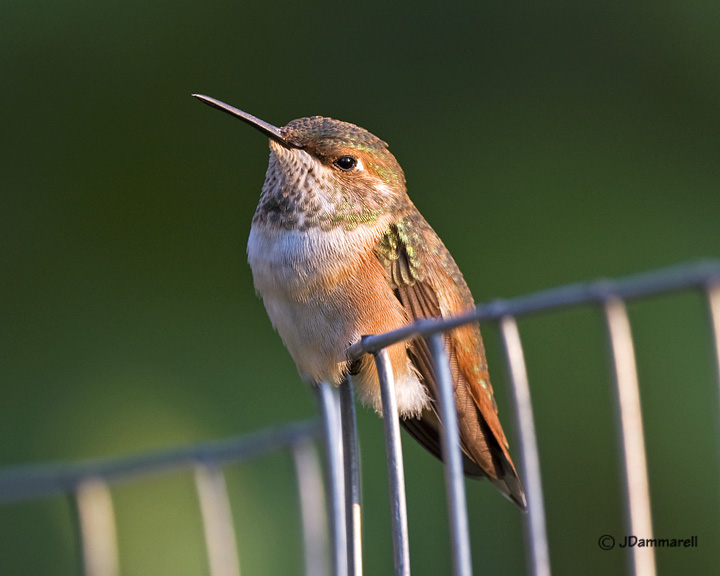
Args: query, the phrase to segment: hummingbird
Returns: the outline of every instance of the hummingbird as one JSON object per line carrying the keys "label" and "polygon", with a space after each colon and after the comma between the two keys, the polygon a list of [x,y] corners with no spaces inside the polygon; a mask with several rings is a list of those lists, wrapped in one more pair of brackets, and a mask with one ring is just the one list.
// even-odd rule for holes
{"label": "hummingbird", "polygon": [[[384,141],[355,124],[318,116],[297,119],[280,128],[209,96],[192,94],[196,98],[247,123],[269,137],[269,162],[258,206],[253,217],[247,249],[254,285],[273,325],[293,359],[302,378],[314,385],[324,381],[337,385],[350,375],[360,401],[381,414],[381,395],[375,363],[369,354],[352,362],[345,350],[364,335],[386,332],[423,318],[445,318],[474,310],[474,299],[450,252],[408,197],[404,172]],[[471,478],[487,477],[504,495],[525,510],[525,494],[509,453],[490,381],[479,324],[468,324],[443,335],[451,368],[465,475]],[[442,459],[440,433],[442,425],[437,412],[438,387],[427,340],[421,337],[389,347],[400,422],[410,435],[437,458]]]}

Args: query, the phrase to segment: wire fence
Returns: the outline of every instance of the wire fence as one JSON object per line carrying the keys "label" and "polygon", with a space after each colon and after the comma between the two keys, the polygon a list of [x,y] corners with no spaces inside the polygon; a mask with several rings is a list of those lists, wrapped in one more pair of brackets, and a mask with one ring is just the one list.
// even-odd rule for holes
{"label": "wire fence", "polygon": [[[516,317],[575,306],[594,306],[602,311],[606,323],[610,364],[615,378],[617,426],[625,496],[625,520],[628,534],[641,534],[650,539],[653,533],[640,399],[633,341],[625,302],[680,290],[697,290],[705,294],[717,376],[720,385],[720,261],[709,261],[684,265],[612,281],[606,280],[560,287],[519,298],[479,305],[472,314],[444,320],[423,320],[383,335],[366,336],[348,350],[351,358],[374,354],[381,385],[391,511],[395,575],[411,575],[403,462],[392,372],[386,348],[395,343],[419,336],[428,339],[440,389],[439,412],[444,425],[442,437],[454,576],[469,576],[473,573],[460,445],[450,369],[442,336],[444,332],[472,322],[498,322],[502,337],[514,401],[516,429],[520,447],[520,474],[527,492],[528,512],[524,518],[528,573],[537,576],[551,575],[539,458],[527,370]],[[88,576],[115,576],[119,573],[118,550],[111,490],[113,484],[189,469],[194,470],[211,576],[240,576],[237,542],[223,467],[232,462],[243,462],[276,451],[290,451],[294,460],[302,523],[306,574],[316,576],[361,576],[362,564],[360,469],[354,395],[349,380],[338,390],[324,383],[318,389],[319,418],[277,427],[251,435],[122,458],[66,464],[44,464],[0,470],[0,503],[67,494],[73,501],[84,573]],[[656,573],[654,548],[629,548],[628,574],[651,576]],[[316,448],[319,443],[323,447],[321,459]]]}

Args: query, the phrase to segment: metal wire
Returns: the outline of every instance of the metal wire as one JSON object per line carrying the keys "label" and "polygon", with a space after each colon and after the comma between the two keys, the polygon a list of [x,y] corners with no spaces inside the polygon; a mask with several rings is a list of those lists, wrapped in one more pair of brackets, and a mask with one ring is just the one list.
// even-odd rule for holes
{"label": "metal wire", "polygon": [[348,358],[357,359],[368,353],[374,354],[382,348],[419,336],[428,337],[433,333],[448,331],[470,323],[481,321],[497,321],[506,316],[519,316],[593,303],[603,303],[612,296],[627,300],[692,288],[706,289],[709,285],[720,282],[720,261],[703,261],[646,273],[617,280],[602,280],[564,286],[509,300],[498,300],[489,304],[479,304],[473,312],[446,319],[424,319],[383,334],[364,337],[348,348]]}
{"label": "metal wire", "polygon": [[293,455],[299,491],[304,547],[305,571],[306,576],[328,576],[328,537],[327,533],[326,512],[323,501],[325,494],[323,489],[322,470],[315,445],[308,439],[306,442],[295,445],[293,449]]}
{"label": "metal wire", "polygon": [[240,576],[240,567],[236,543],[236,538],[227,488],[224,475],[220,467],[213,463],[209,464],[202,463],[195,466],[195,479],[200,505],[211,576]]}
{"label": "metal wire", "polygon": [[323,381],[318,388],[323,426],[323,437],[325,446],[326,466],[327,502],[329,512],[331,551],[331,575],[336,576],[348,576],[348,570],[345,511],[345,499],[343,473],[343,461],[341,435],[341,418],[338,393],[329,383]]}
{"label": "metal wire", "polygon": [[79,483],[74,493],[74,498],[76,509],[83,568],[85,576],[116,576],[119,572],[116,529],[111,493],[106,483],[101,479],[89,477]]}
{"label": "metal wire", "polygon": [[348,576],[362,576],[362,549],[360,463],[355,402],[353,385],[350,378],[346,378],[340,388],[340,398],[344,463],[346,528],[348,567]]}
{"label": "metal wire", "polygon": [[[114,515],[109,484],[190,468],[195,470],[212,576],[238,576],[239,568],[228,498],[222,473],[217,467],[222,463],[244,461],[287,448],[298,449],[320,436],[320,422],[308,421],[295,423],[240,437],[129,457],[64,464],[50,464],[13,467],[0,471],[0,503],[26,500],[65,493],[70,495],[74,505],[78,536],[78,543],[84,574],[88,576],[115,576],[119,573],[117,543]],[[306,555],[316,556],[321,546],[316,544],[306,546]],[[319,535],[315,524],[307,523],[311,530]],[[313,576],[324,573],[313,568]],[[314,515],[324,518],[325,510]],[[317,484],[317,474],[309,479]],[[301,484],[305,484],[307,489],[307,477]]]}
{"label": "metal wire", "polygon": [[515,414],[515,421],[521,458],[521,474],[527,497],[527,515],[524,520],[525,540],[527,555],[528,574],[532,576],[550,576],[551,572],[541,475],[536,433],[527,372],[523,350],[517,323],[512,316],[504,316],[500,322],[500,327],[505,349],[509,378],[514,400]]}
{"label": "metal wire", "polygon": [[80,484],[91,478],[102,479],[108,482],[115,482],[191,468],[198,462],[214,462],[219,463],[244,461],[304,442],[307,438],[317,438],[320,433],[320,424],[316,421],[294,423],[239,437],[173,449],[151,452],[141,455],[102,460],[83,461],[71,464],[61,463],[10,467],[0,472],[0,502],[18,501],[41,497],[74,492]]}
{"label": "metal wire", "polygon": [[452,548],[453,572],[454,576],[472,576],[472,569],[467,509],[458,424],[453,382],[448,358],[445,347],[445,339],[441,333],[437,333],[430,337],[429,345],[436,370],[437,381],[440,393],[439,404],[440,419],[443,424],[441,431],[442,450],[445,461],[445,476]]}
{"label": "metal wire", "polygon": [[[597,303],[605,305],[618,389],[618,429],[623,449],[627,448],[625,441],[631,442],[630,456],[624,458],[628,490],[626,499],[628,520],[633,522],[633,534],[652,534],[648,490],[642,486],[642,476],[647,480],[643,435],[639,409],[639,394],[636,407],[628,406],[634,402],[627,389],[637,385],[629,326],[625,330],[617,304],[608,304],[682,289],[701,288],[708,291],[720,373],[720,349],[718,345],[720,330],[717,311],[720,307],[717,287],[720,283],[720,261],[705,261],[637,275],[616,281],[606,280],[561,287],[507,301],[499,301],[486,305],[479,305],[474,312],[453,318],[421,320],[396,330],[378,335],[366,336],[348,349],[350,359],[356,359],[367,353],[375,354],[376,360],[386,347],[416,337],[431,338],[435,335],[473,322],[489,320],[497,321],[507,317],[542,312],[558,308]],[[545,529],[544,511],[535,510],[528,531],[535,570],[550,572]],[[539,457],[534,433],[526,430],[533,440],[524,442],[522,449],[525,463],[537,462],[537,475],[533,507],[542,506],[542,489],[539,480]],[[632,556],[632,568],[636,574],[654,574],[655,567],[653,551],[648,554],[635,549]],[[462,547],[453,533],[453,550]],[[518,422],[527,417],[518,414]],[[628,458],[634,458],[634,462],[628,463]],[[401,532],[394,537],[404,537]]]}
{"label": "metal wire", "polygon": [[708,303],[708,308],[709,312],[715,360],[715,364],[719,397],[720,399],[720,282],[708,283],[706,295]]}
{"label": "metal wire", "polygon": [[383,420],[385,434],[390,500],[392,533],[394,554],[394,575],[399,576],[410,576],[409,544],[407,520],[407,512],[403,461],[393,372],[387,349],[383,348],[375,354],[376,364],[380,383],[382,404]]}
{"label": "metal wire", "polygon": [[[619,298],[613,297],[607,300],[604,306],[616,383],[620,449],[622,453],[625,475],[626,522],[628,534],[642,534],[644,538],[653,539],[649,489],[639,389],[633,342],[629,321],[624,303]],[[632,547],[630,551],[631,569],[636,576],[652,576],[656,573],[654,551],[653,547]]]}
{"label": "metal wire", "polygon": [[[420,336],[429,339],[442,396],[438,405],[445,428],[443,436],[454,574],[471,575],[466,509],[453,404],[452,386],[441,334],[465,324],[481,321],[499,321],[504,341],[515,405],[522,465],[520,471],[529,497],[526,530],[530,575],[547,576],[550,569],[538,451],[523,349],[514,317],[585,304],[602,305],[606,317],[612,365],[617,391],[618,431],[626,478],[626,509],[629,533],[651,537],[652,529],[639,393],[631,331],[624,302],[681,289],[701,289],[707,297],[720,396],[720,261],[693,263],[612,281],[606,280],[562,287],[510,300],[481,305],[463,317],[424,320],[388,333],[364,337],[347,351],[351,360],[368,353],[374,354],[381,386],[392,519],[395,575],[410,576],[410,564],[403,463],[392,370],[386,348],[395,343]],[[303,528],[306,572],[314,576],[327,574],[327,528],[324,519],[329,518],[331,574],[335,576],[362,576],[360,466],[352,386],[347,382],[339,392],[327,383],[318,388],[320,419],[291,424],[243,437],[129,457],[96,461],[16,467],[0,471],[0,503],[42,497],[60,493],[70,494],[74,500],[85,575],[92,576],[117,576],[118,557],[110,483],[190,468],[195,468],[212,574],[237,576],[239,569],[229,503],[220,466],[228,462],[246,460],[278,450],[290,449],[295,460]],[[653,550],[634,548],[630,570],[641,575],[656,573]],[[312,443],[320,438],[325,446],[325,477],[327,510],[323,510],[319,464]]]}

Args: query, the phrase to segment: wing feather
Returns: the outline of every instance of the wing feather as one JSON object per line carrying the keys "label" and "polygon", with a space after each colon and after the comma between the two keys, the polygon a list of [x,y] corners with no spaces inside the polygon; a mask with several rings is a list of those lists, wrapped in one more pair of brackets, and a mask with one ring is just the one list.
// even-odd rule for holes
{"label": "wing feather", "polygon": [[[497,415],[497,407],[492,393],[479,326],[475,324],[459,328],[444,336],[453,379],[465,474],[471,477],[486,476],[508,496],[524,509],[525,505],[524,494],[507,449],[507,442]],[[385,267],[387,280],[411,320],[435,317],[445,317],[460,314],[474,307],[472,296],[455,262],[436,234],[419,213],[415,212],[400,219],[390,227],[380,242],[377,255]],[[419,419],[411,418],[402,421],[402,425],[420,444],[437,457],[442,458],[439,431],[441,424],[435,409],[432,405]],[[427,340],[418,337],[408,345],[408,355],[427,387],[430,396],[434,401],[439,395]]]}

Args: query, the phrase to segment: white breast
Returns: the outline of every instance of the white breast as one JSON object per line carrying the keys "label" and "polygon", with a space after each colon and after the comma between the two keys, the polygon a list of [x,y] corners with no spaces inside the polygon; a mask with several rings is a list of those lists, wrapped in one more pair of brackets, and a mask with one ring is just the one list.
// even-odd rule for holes
{"label": "white breast", "polygon": [[358,255],[367,253],[373,250],[385,226],[381,222],[375,227],[360,226],[350,232],[339,226],[326,232],[316,227],[304,231],[280,229],[254,225],[251,230],[247,247],[248,259],[253,273],[255,288],[263,298],[283,295],[290,300],[301,301],[309,299],[317,291],[347,275]]}

